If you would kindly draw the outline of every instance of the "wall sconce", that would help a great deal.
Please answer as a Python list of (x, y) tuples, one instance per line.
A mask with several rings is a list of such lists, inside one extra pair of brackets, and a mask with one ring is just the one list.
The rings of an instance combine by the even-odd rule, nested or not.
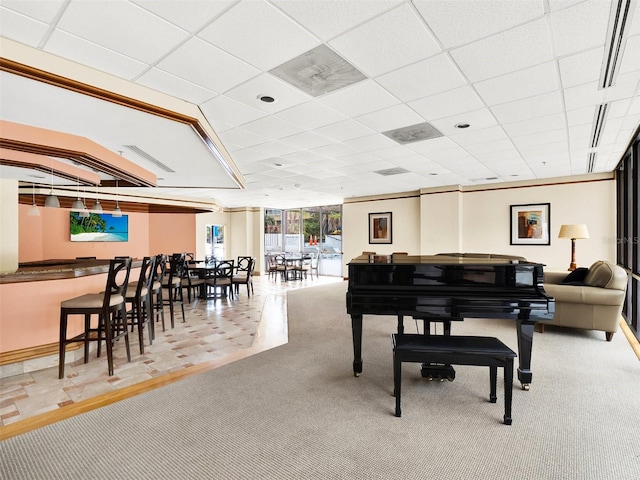
[(571, 239), (571, 262), (568, 270), (571, 271), (575, 270), (577, 267), (576, 263), (575, 246), (575, 239), (586, 239), (590, 238), (588, 231), (587, 226), (583, 224), (574, 224), (572, 225), (562, 225), (559, 232), (558, 238), (567, 238)]

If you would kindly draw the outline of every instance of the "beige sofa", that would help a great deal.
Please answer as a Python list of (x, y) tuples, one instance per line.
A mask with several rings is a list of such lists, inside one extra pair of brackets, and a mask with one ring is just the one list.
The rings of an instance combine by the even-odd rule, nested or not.
[[(627, 287), (628, 279), (626, 271), (622, 268), (612, 263), (604, 261), (597, 261), (586, 270), (577, 273), (576, 279), (571, 283), (563, 283), (569, 272), (545, 271), (543, 285), (547, 294), (555, 298), (555, 309), (554, 320), (547, 325), (604, 331), (607, 341), (611, 341), (613, 334), (617, 331)], [(544, 332), (544, 323), (538, 323), (539, 332)], [(587, 273), (582, 280), (580, 273)]]

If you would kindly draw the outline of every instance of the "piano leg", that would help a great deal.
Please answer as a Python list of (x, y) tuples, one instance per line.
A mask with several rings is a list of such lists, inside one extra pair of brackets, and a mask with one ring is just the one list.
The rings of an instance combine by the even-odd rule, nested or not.
[(518, 354), (519, 366), (517, 372), (518, 379), (521, 383), (523, 390), (529, 390), (532, 379), (531, 363), (532, 347), (532, 342), (534, 330), (534, 323), (517, 319)]
[(354, 376), (358, 377), (362, 371), (362, 366), (363, 362), (361, 357), (362, 337), (362, 315), (351, 315), (352, 323), (352, 332), (354, 353), (354, 357), (353, 366)]

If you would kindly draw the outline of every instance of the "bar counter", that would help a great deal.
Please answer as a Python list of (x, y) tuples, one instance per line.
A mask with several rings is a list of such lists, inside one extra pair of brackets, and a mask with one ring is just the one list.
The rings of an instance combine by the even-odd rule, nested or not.
[[(35, 357), (56, 351), (59, 339), (59, 326), (60, 302), (84, 294), (104, 291), (109, 265), (109, 259), (85, 260), (58, 260), (54, 259), (20, 264), (16, 272), (0, 274), (0, 365)], [(70, 316), (69, 333), (76, 329), (82, 331), (82, 316)], [(142, 260), (133, 260), (129, 280), (137, 280)]]

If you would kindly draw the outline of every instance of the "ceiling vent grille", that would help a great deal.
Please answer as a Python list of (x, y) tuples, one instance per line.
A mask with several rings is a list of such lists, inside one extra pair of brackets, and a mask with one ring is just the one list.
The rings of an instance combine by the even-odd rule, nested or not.
[(590, 152), (588, 158), (587, 173), (593, 173), (594, 170), (597, 157), (597, 153), (595, 152)]
[(427, 122), (422, 123), (383, 132), (383, 134), (400, 144), (407, 144), (444, 136), (441, 132)]
[(405, 173), (409, 173), (409, 171), (403, 168), (399, 167), (394, 167), (396, 168), (391, 168), (377, 171), (373, 172), (383, 176), (389, 176), (401, 174)]
[(628, 28), (631, 24), (633, 14), (635, 7), (636, 0), (613, 0), (611, 6), (609, 21), (606, 39), (605, 50), (599, 83), (599, 89), (609, 88), (615, 84), (615, 80), (622, 58), (628, 34)]
[(595, 112), (594, 117), (592, 133), (591, 137), (590, 148), (595, 148), (599, 146), (600, 141), (605, 122), (609, 104), (605, 103), (598, 106)]
[(141, 157), (147, 160), (152, 163), (166, 172), (171, 173), (175, 173), (175, 171), (169, 167), (135, 145), (123, 145), (127, 148)]

